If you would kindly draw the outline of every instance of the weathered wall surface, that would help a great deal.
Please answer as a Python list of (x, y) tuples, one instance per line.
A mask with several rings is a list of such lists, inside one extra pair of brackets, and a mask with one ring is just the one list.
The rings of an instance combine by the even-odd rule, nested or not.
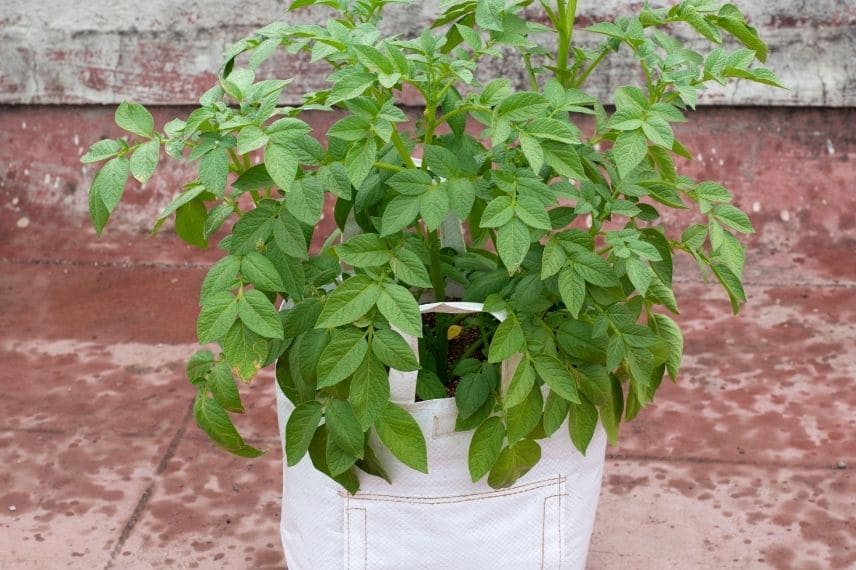
[[(29, 0), (0, 0), (0, 103), (23, 104), (116, 103), (126, 98), (149, 104), (192, 104), (214, 79), (213, 73), (220, 65), (223, 48), (258, 27), (281, 18), (321, 21), (325, 12), (303, 11), (283, 17), (283, 0), (248, 0), (228, 3), (217, 0), (150, 0), (146, 2), (114, 2), (107, 0), (54, 0), (42, 3)], [(856, 4), (850, 0), (736, 0), (772, 47), (769, 65), (791, 90), (777, 90), (744, 82), (726, 89), (712, 90), (702, 99), (702, 103), (735, 105), (856, 106)], [(435, 13), (438, 0), (429, 0), (408, 6), (389, 7), (388, 30), (414, 36)], [(323, 66), (308, 66), (304, 60), (294, 58), (275, 61), (272, 72), (285, 76), (298, 75), (302, 90), (323, 87), (326, 70)], [(579, 21), (583, 25), (635, 10), (642, 2), (623, 0), (582, 1)], [(603, 68), (601, 74), (592, 81), (590, 90), (598, 95), (609, 91), (616, 85), (635, 78), (636, 70), (619, 58)], [(519, 65), (510, 58), (488, 64), (484, 74), (523, 78)]]

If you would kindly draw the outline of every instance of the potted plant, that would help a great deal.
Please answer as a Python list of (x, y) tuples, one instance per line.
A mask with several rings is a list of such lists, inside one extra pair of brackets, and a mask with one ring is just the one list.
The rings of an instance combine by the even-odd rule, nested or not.
[[(221, 448), (251, 458), (263, 453), (241, 439), (228, 414), (243, 412), (235, 378), (248, 382), (263, 368), (276, 364), (277, 392), (286, 461), (282, 527), (287, 559), (293, 568), (399, 567), (416, 558), (451, 567), (583, 567), (591, 531), (607, 438), (615, 443), (621, 426), (651, 401), (664, 376), (677, 378), (683, 347), (672, 286), (673, 254), (685, 253), (725, 288), (735, 314), (745, 299), (741, 284), (745, 250), (735, 234), (754, 231), (723, 185), (678, 175), (674, 159), (692, 157), (672, 132), (706, 84), (737, 78), (779, 86), (772, 72), (752, 64), (766, 60), (767, 48), (734, 5), (704, 0), (685, 0), (670, 8), (642, 7), (637, 14), (584, 28), (601, 42), (587, 49), (574, 42), (576, 0), (540, 1), (541, 20), (530, 19), (532, 0), (452, 0), (420, 37), (384, 36), (378, 29), (387, 0), (295, 0), (290, 9), (313, 6), (333, 9), (326, 25), (274, 23), (230, 47), (217, 84), (201, 97), (199, 109), (156, 130), (151, 114), (141, 105), (123, 102), (116, 111), (116, 124), (134, 136), (96, 142), (81, 160), (104, 163), (93, 181), (89, 196), (92, 222), (100, 235), (131, 176), (145, 183), (158, 166), (161, 145), (173, 159), (198, 161), (198, 174), (159, 216), (155, 229), (174, 216), (177, 235), (202, 248), (216, 235), (224, 253), (201, 285), (198, 341), (220, 347), (194, 353), (186, 370), (197, 391), (195, 421)], [(279, 106), (290, 79), (257, 79), (257, 69), (280, 48), (330, 65), (329, 88), (305, 94), (299, 106)], [(614, 110), (585, 92), (586, 79), (615, 51), (635, 56), (644, 84), (619, 86), (612, 95)], [(480, 59), (519, 58), (529, 78), (522, 90), (505, 78), (480, 79)], [(662, 210), (692, 208), (698, 218), (681, 232), (667, 233), (659, 223)], [(702, 54), (667, 34), (675, 25), (689, 27), (716, 46)], [(324, 134), (300, 119), (305, 111), (333, 111), (338, 119)], [(312, 249), (316, 227), (330, 202), (338, 228)], [(425, 109), (411, 127), (400, 100), (418, 93)], [(722, 35), (729, 35), (743, 47), (724, 48)]]

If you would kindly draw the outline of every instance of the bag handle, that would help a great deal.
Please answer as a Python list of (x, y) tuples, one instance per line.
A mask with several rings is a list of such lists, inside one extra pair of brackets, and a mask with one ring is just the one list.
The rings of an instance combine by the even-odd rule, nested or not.
[[(415, 402), (416, 396), (416, 388), (418, 372), (405, 372), (390, 368), (389, 374), (391, 397), (392, 402), (402, 404), (411, 404)], [(481, 313), (485, 312), (483, 303), (467, 302), (440, 302), (436, 303), (424, 304), (419, 306), (421, 314), (434, 313), (459, 314)], [(418, 341), (416, 337), (403, 333), (398, 328), (393, 327), (396, 332), (400, 333), (416, 356), (418, 362)], [(502, 379), (511, 378), (508, 368), (514, 365), (512, 358), (503, 362)], [(489, 313), (501, 322), (508, 316), (503, 310)], [(503, 385), (503, 390), (507, 389)]]

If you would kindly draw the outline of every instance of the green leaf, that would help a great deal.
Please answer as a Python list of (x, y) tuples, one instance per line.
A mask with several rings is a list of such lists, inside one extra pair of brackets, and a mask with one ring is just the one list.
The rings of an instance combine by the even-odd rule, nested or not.
[(237, 282), (237, 274), (240, 269), (241, 263), (241, 257), (229, 255), (221, 259), (210, 268), (203, 281), (200, 294), (200, 304), (204, 306), (205, 300), (213, 294), (233, 288)]
[(380, 289), (374, 281), (365, 275), (358, 275), (346, 279), (329, 294), (316, 324), (316, 328), (327, 328), (336, 327), (352, 323), (361, 317), (374, 306), (380, 295)]
[(207, 387), (212, 393), (215, 400), (226, 410), (230, 412), (243, 413), (244, 411), (236, 385), (231, 371), (227, 364), (220, 362), (211, 368), (208, 378)]
[(187, 364), (186, 368), (187, 376), (191, 384), (196, 385), (204, 384), (210, 371), (211, 371), (215, 363), (213, 353), (208, 350), (199, 350), (192, 355)]
[(567, 123), (556, 119), (540, 117), (534, 119), (521, 129), (529, 135), (541, 139), (551, 140), (567, 144), (578, 144), (580, 141), (577, 133), (574, 127)]
[(270, 142), (265, 146), (264, 157), (265, 167), (269, 175), (276, 185), (286, 192), (290, 191), (299, 167), (298, 160), (294, 152), (287, 146)]
[(403, 371), (414, 371), (418, 369), (419, 365), (413, 351), (401, 335), (395, 331), (387, 329), (379, 329), (374, 331), (371, 347), (373, 352), (382, 363), (396, 370)]
[(392, 256), (391, 252), (382, 238), (376, 234), (369, 233), (365, 234), (359, 234), (352, 237), (346, 242), (340, 245), (335, 248), (337, 254), (342, 261), (354, 267), (373, 267), (385, 265), (390, 262)]
[(429, 231), (434, 231), (440, 226), (448, 214), (450, 209), (449, 198), (444, 189), (438, 186), (432, 186), (429, 190), (420, 196), (420, 212), (426, 226)]
[(325, 452), (327, 465), (332, 476), (338, 476), (352, 468), (357, 460), (357, 457), (341, 448), (331, 436), (327, 441)]
[(377, 158), (377, 144), (374, 137), (368, 137), (358, 142), (349, 151), (344, 161), (349, 181), (355, 187), (360, 187), (372, 171), (373, 165)]
[(544, 409), (543, 422), (545, 433), (548, 437), (556, 432), (567, 417), (571, 404), (570, 402), (551, 391), (547, 398)]
[(85, 164), (97, 162), (114, 156), (120, 152), (124, 147), (119, 141), (111, 139), (103, 139), (91, 145), (87, 152), (81, 157), (80, 161)]
[(412, 168), (396, 173), (387, 180), (388, 185), (400, 194), (410, 196), (418, 196), (428, 191), (433, 185), (433, 181), (430, 175), (425, 170)]
[(266, 338), (284, 339), (282, 323), (276, 310), (264, 294), (260, 291), (253, 289), (244, 291), (238, 302), (238, 314), (242, 322), (252, 331)]
[(383, 411), (390, 398), (390, 387), (388, 373), (386, 369), (373, 352), (369, 352), (354, 373), (351, 380), (349, 395), (355, 414), (363, 430), (368, 430), (377, 419)]
[(380, 235), (387, 236), (397, 232), (403, 229), (412, 223), (419, 213), (420, 209), (420, 200), (418, 196), (400, 195), (392, 199), (384, 208), (382, 218)]
[(321, 304), (316, 298), (307, 298), (290, 308), (283, 309), (281, 313), (282, 317), (284, 332), (286, 338), (293, 338), (313, 329), (321, 310)]
[(585, 31), (593, 33), (600, 34), (620, 39), (624, 39), (625, 34), (621, 27), (611, 22), (598, 22), (585, 28)]
[(475, 21), (481, 27), (488, 30), (502, 31), (503, 17), (503, 13), (505, 6), (505, 0), (479, 0), (475, 6)]
[(509, 443), (514, 444), (530, 434), (538, 425), (542, 417), (543, 401), (543, 397), (540, 389), (533, 389), (529, 393), (524, 401), (520, 405), (506, 409), (506, 414), (507, 436)]
[(625, 177), (638, 165), (641, 163), (647, 153), (647, 147), (646, 136), (640, 131), (628, 131), (620, 133), (617, 138), (613, 147), (613, 157), (619, 172), (620, 176)]
[(331, 439), (343, 450), (354, 457), (363, 458), (364, 454), (364, 433), (355, 415), (351, 404), (345, 400), (333, 399), (326, 410), (326, 423)]
[(559, 275), (558, 282), (560, 295), (564, 304), (574, 318), (578, 318), (585, 301), (586, 291), (585, 281), (581, 273), (575, 270), (573, 265), (569, 265), (562, 269)]
[(256, 287), (265, 291), (276, 292), (284, 290), (282, 281), (278, 271), (272, 262), (259, 252), (255, 251), (251, 251), (244, 256), (241, 262), (240, 271), (243, 277), (250, 283)]
[(523, 330), (515, 316), (509, 315), (497, 328), (491, 341), (488, 360), (491, 363), (498, 363), (521, 351), (524, 347), (525, 340)]
[(239, 376), (244, 380), (248, 380), (252, 378), (260, 367), (266, 362), (268, 354), (268, 343), (256, 334), (240, 321), (236, 321), (226, 334), (222, 342), (223, 351), (227, 361), (237, 370)]
[(714, 274), (728, 294), (732, 307), (733, 313), (736, 314), (739, 312), (739, 303), (746, 301), (745, 293), (741, 281), (725, 264), (711, 263), (710, 266)]
[(656, 328), (657, 335), (668, 343), (669, 350), (666, 362), (666, 367), (669, 375), (673, 380), (677, 379), (683, 353), (684, 342), (682, 333), (679, 327), (672, 319), (665, 315), (654, 313), (653, 317)]
[(323, 410), (320, 403), (314, 400), (302, 403), (295, 408), (287, 421), (285, 429), (285, 452), (288, 466), (292, 467), (298, 464), (307, 452), (310, 444), (323, 414)]
[(519, 194), (516, 198), (515, 213), (524, 223), (533, 228), (548, 230), (552, 228), (549, 216), (542, 202), (533, 196), (526, 194)]
[(579, 154), (572, 145), (551, 141), (545, 141), (540, 144), (544, 154), (544, 162), (557, 172), (561, 176), (577, 180), (587, 180), (588, 176), (585, 173)]
[(227, 292), (211, 293), (213, 294), (202, 300), (203, 304), (197, 322), (197, 337), (200, 344), (219, 341), (225, 336), (237, 318), (238, 314), (238, 303), (236, 297)]
[(495, 489), (507, 488), (512, 486), (518, 479), (524, 475), (536, 464), (541, 460), (541, 449), (537, 442), (528, 439), (517, 442), (503, 449), (498, 456), (488, 476), (488, 484)]
[(463, 178), (451, 178), (444, 182), (445, 190), (449, 197), (449, 201), (452, 212), (461, 220), (467, 219), (473, 207), (475, 196), (475, 188), (470, 180)]
[(177, 209), (176, 214), (175, 229), (177, 234), (181, 239), (190, 244), (203, 249), (208, 247), (208, 242), (204, 232), (204, 227), (208, 212), (204, 204), (200, 198), (195, 198)]
[(366, 340), (364, 331), (353, 328), (335, 330), (332, 338), (322, 352), (317, 365), (318, 378), (317, 385), (319, 389), (335, 385), (352, 375), (364, 360), (368, 350), (368, 344)]
[(507, 391), (503, 399), (503, 406), (507, 409), (518, 405), (525, 400), (535, 384), (535, 372), (528, 358), (522, 358), (518, 364), (512, 377)]
[(618, 281), (612, 266), (604, 259), (593, 252), (574, 244), (566, 244), (566, 247), (573, 262), (575, 271), (579, 272), (586, 281), (595, 285), (603, 287), (611, 287), (617, 285)]
[(340, 139), (344, 141), (353, 142), (359, 141), (371, 136), (370, 129), (371, 125), (368, 119), (364, 117), (353, 115), (349, 115), (333, 124), (327, 133), (328, 137), (332, 137)]
[(493, 199), (486, 206), (481, 216), (480, 227), (484, 228), (497, 227), (503, 226), (511, 220), (514, 215), (514, 206), (512, 197), (505, 195)]
[(558, 240), (551, 237), (545, 245), (542, 257), (541, 279), (544, 280), (560, 271), (565, 266), (567, 259), (565, 252)]
[(642, 130), (649, 140), (655, 144), (666, 149), (671, 149), (674, 142), (674, 135), (671, 127), (667, 121), (658, 115), (648, 115), (642, 125)]
[(230, 216), (235, 213), (233, 205), (222, 203), (217, 205), (208, 212), (203, 227), (203, 234), (205, 238), (208, 238), (217, 231)]
[(459, 174), (461, 170), (460, 163), (456, 155), (449, 150), (443, 147), (435, 145), (423, 145), (423, 156), (430, 170), (439, 176), (448, 179), (453, 177)]
[(534, 92), (519, 92), (511, 95), (504, 99), (496, 108), (496, 112), (499, 117), (508, 121), (519, 121), (543, 116), (549, 106), (549, 102), (542, 94)]
[(497, 230), (497, 250), (503, 263), (510, 272), (516, 271), (523, 261), (528, 251), (531, 243), (529, 230), (526, 224), (518, 218), (514, 218)]
[(272, 222), (271, 227), (275, 244), (281, 251), (291, 257), (299, 259), (308, 259), (306, 237), (302, 230), (299, 222), (293, 215), (286, 211), (281, 211), (279, 217), (278, 222)]
[(379, 311), (389, 322), (408, 334), (418, 337), (422, 337), (422, 321), (418, 303), (411, 292), (405, 288), (392, 282), (385, 282), (376, 303)]
[(147, 138), (151, 138), (154, 134), (154, 121), (152, 115), (140, 104), (123, 101), (115, 111), (115, 122), (119, 127), (128, 132)]
[(97, 234), (100, 235), (106, 225), (110, 215), (121, 199), (129, 174), (129, 160), (123, 157), (116, 157), (107, 162), (99, 171), (94, 178), (89, 194), (89, 207), (90, 217)]
[(455, 395), (456, 405), (458, 409), (460, 418), (465, 419), (469, 418), (482, 407), (489, 398), (492, 388), (492, 382), (489, 376), (480, 372), (476, 372), (464, 375), (460, 380), (456, 389)]
[(558, 358), (544, 354), (534, 356), (534, 365), (539, 377), (541, 377), (554, 393), (572, 403), (579, 403), (580, 399), (574, 379), (566, 366)]
[(316, 430), (309, 447), (309, 453), (313, 466), (318, 470), (328, 475), (335, 481), (344, 487), (352, 495), (358, 491), (359, 487), (359, 481), (354, 472), (353, 469), (349, 469), (338, 475), (332, 475), (330, 467), (327, 462), (328, 434), (327, 426), (322, 423)]
[(331, 106), (341, 102), (349, 100), (359, 96), (377, 81), (377, 76), (374, 74), (350, 70), (345, 74), (337, 76), (327, 99), (327, 104)]
[(213, 441), (222, 448), (240, 457), (252, 458), (261, 456), (264, 452), (246, 444), (233, 425), (225, 409), (214, 400), (205, 396), (204, 391), (200, 390), (194, 404), (194, 417), (197, 424), (209, 437)]
[(576, 448), (584, 455), (596, 429), (598, 418), (598, 412), (594, 405), (590, 403), (587, 399), (583, 398), (581, 402), (571, 405), (568, 425), (570, 437)]
[(544, 151), (537, 139), (522, 132), (519, 135), (520, 147), (532, 170), (535, 174), (539, 173), (544, 163)]
[(652, 280), (651, 274), (644, 262), (632, 257), (626, 260), (627, 275), (636, 290), (644, 297)]
[(750, 234), (755, 232), (750, 220), (744, 212), (730, 204), (719, 204), (714, 206), (712, 212), (715, 218), (723, 224), (739, 232)]
[(228, 153), (226, 147), (218, 147), (208, 152), (202, 157), (199, 168), (199, 182), (210, 192), (218, 197), (223, 197), (228, 176), (229, 162)]
[(505, 428), (499, 417), (493, 416), (482, 422), (474, 432), (470, 444), (468, 454), (468, 465), (472, 481), (476, 482), (485, 476), (490, 470), (499, 456), (505, 436)]
[(398, 248), (393, 252), (393, 256), (389, 263), (396, 278), (397, 279), (407, 284), (415, 287), (428, 288), (432, 287), (428, 271), (418, 256), (410, 250), (403, 248)]
[(375, 423), (375, 428), (380, 439), (393, 455), (406, 465), (416, 470), (424, 473), (428, 473), (427, 456), (427, 449), (424, 437), (417, 422), (406, 410), (390, 401)]
[(140, 183), (144, 183), (148, 181), (156, 169), (159, 159), (160, 143), (156, 140), (151, 140), (140, 145), (130, 158), (130, 172)]
[(255, 125), (247, 125), (240, 130), (237, 141), (237, 150), (239, 154), (243, 155), (258, 149), (267, 144), (269, 139), (268, 135), (259, 127)]

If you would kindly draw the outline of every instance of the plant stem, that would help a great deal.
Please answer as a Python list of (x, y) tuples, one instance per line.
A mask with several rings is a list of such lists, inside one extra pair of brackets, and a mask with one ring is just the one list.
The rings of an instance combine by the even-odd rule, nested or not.
[(472, 356), (484, 343), (484, 339), (480, 337), (474, 343), (470, 345), (467, 349), (462, 355), (459, 360), (464, 360)]
[(539, 91), (539, 88), (534, 70), (531, 63), (531, 57), (528, 53), (523, 56), (525, 67), (529, 77), (530, 87), (532, 91)]
[(406, 165), (410, 168), (415, 168), (415, 165), (408, 150), (400, 137), (397, 129), (393, 129), (391, 137), (391, 140)]
[(440, 302), (445, 301), (445, 279), (442, 273), (440, 254), (440, 250), (441, 246), (437, 230), (433, 230), (428, 233), (428, 242), (430, 254), (430, 275), (435, 296), (435, 301)]
[(573, 86), (577, 88), (581, 87), (592, 72), (605, 58), (609, 52), (608, 48), (604, 48), (598, 56), (592, 62), (573, 82)]
[(386, 163), (380, 162), (376, 162), (372, 165), (377, 168), (394, 172), (400, 172), (406, 169), (402, 167), (397, 165)]
[(558, 23), (557, 30), (559, 34), (559, 42), (557, 56), (557, 62), (559, 80), (565, 88), (570, 87), (570, 79), (568, 73), (568, 62), (570, 46), (573, 38), (573, 30), (575, 23), (575, 18), (577, 7), (577, 0), (557, 0), (557, 17)]

